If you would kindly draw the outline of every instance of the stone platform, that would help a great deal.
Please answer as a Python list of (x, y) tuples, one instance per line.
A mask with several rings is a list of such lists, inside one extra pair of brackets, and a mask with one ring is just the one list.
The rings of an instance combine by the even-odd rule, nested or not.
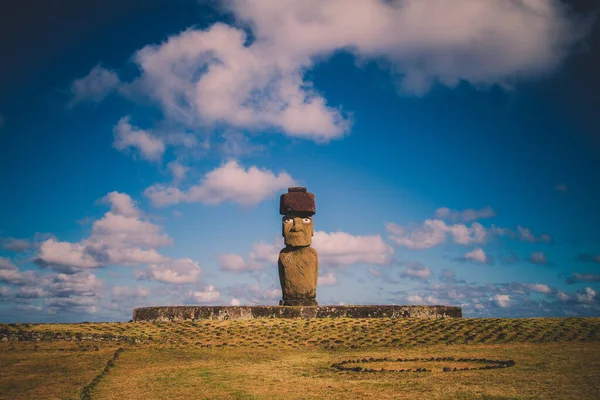
[(241, 320), (265, 318), (301, 318), (305, 319), (316, 318), (456, 318), (462, 317), (461, 307), (437, 305), (433, 306), (408, 305), (404, 306), (392, 305), (359, 305), (335, 306), (164, 306), (137, 308), (133, 310), (133, 321), (158, 321), (162, 322), (171, 321), (198, 320)]

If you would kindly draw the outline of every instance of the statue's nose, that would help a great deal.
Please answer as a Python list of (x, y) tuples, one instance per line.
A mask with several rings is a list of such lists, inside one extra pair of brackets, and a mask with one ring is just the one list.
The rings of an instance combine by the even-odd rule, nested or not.
[(293, 219), (292, 227), (291, 231), (295, 231), (294, 232), (296, 231), (297, 223), (297, 219)]

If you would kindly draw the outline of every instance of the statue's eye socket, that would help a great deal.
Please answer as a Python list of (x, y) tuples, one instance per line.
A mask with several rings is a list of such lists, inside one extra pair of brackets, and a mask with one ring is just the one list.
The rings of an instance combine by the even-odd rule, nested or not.
[(284, 222), (286, 224), (290, 224), (294, 221), (291, 219), (285, 219)]
[(303, 223), (307, 224), (311, 223), (311, 219), (309, 218), (303, 218)]

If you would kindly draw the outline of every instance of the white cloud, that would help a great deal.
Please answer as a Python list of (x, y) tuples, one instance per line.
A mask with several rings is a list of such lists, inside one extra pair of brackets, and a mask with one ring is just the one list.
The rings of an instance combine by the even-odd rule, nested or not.
[(144, 272), (137, 272), (138, 277), (170, 283), (188, 283), (197, 281), (201, 271), (197, 263), (187, 258), (173, 259), (160, 254), (157, 249), (173, 244), (173, 240), (163, 232), (163, 227), (152, 223), (145, 218), (131, 197), (124, 193), (112, 192), (102, 198), (102, 202), (110, 205), (110, 211), (93, 223), (91, 236), (76, 243), (62, 242), (52, 239), (47, 239), (42, 243), (34, 261), (42, 266), (49, 267), (61, 272), (72, 273), (87, 269), (111, 265), (122, 265), (133, 266), (148, 264), (148, 270)]
[(220, 293), (213, 285), (209, 285), (204, 291), (190, 291), (189, 296), (191, 301), (199, 303), (212, 303), (218, 301), (220, 298)]
[(570, 296), (564, 292), (559, 290), (557, 293), (557, 297), (560, 301), (565, 302), (569, 300), (570, 298)]
[(534, 284), (528, 284), (527, 287), (533, 292), (541, 293), (546, 294), (550, 294), (554, 292), (554, 290), (547, 285), (545, 284), (541, 284), (538, 283)]
[(97, 65), (91, 69), (88, 75), (80, 79), (75, 80), (71, 85), (70, 90), (72, 98), (68, 105), (69, 108), (79, 103), (86, 101), (100, 102), (108, 95), (117, 89), (120, 83), (118, 75), (114, 72), (100, 66), (101, 65)]
[(177, 161), (172, 161), (174, 162), (170, 162), (167, 166), (173, 176), (173, 180), (176, 182), (180, 182), (184, 179), (186, 174), (189, 169), (189, 167), (183, 165)]
[(1, 244), (3, 249), (16, 252), (24, 252), (29, 250), (35, 246), (27, 239), (19, 239), (8, 237), (3, 239)]
[(552, 240), (551, 236), (547, 234), (542, 234), (537, 238), (530, 228), (523, 227), (518, 224), (516, 232), (511, 229), (507, 228), (503, 228), (492, 225), (491, 234), (499, 236), (507, 236), (513, 239), (517, 239), (524, 242), (528, 242), (532, 243), (541, 242), (550, 243)]
[(236, 298), (232, 298), (231, 302), (230, 303), (231, 306), (240, 306), (241, 304), (240, 300)]
[(446, 283), (465, 283), (465, 281), (457, 278), (455, 273), (451, 270), (447, 269), (442, 269), (440, 272), (440, 281)]
[(535, 252), (531, 253), (529, 261), (534, 264), (547, 264), (548, 260), (546, 255), (544, 252), (538, 251), (540, 252)]
[[(324, 268), (333, 267), (343, 268), (350, 265), (357, 264), (386, 265), (391, 262), (394, 249), (383, 241), (380, 235), (366, 236), (360, 236), (342, 232), (335, 232), (329, 233), (321, 231), (316, 231), (313, 238), (312, 247), (318, 252), (319, 266)], [(270, 244), (262, 242), (254, 243), (251, 251), (245, 258), (237, 254), (229, 253), (220, 255), (219, 260), (221, 269), (236, 272), (252, 271), (272, 267), (277, 264), (281, 249), (285, 247), (282, 238), (278, 238)]]
[(14, 265), (10, 259), (4, 257), (0, 257), (0, 269), (5, 270), (14, 270), (18, 269), (16, 265)]
[(470, 261), (478, 263), (485, 264), (492, 262), (490, 258), (481, 248), (477, 248), (470, 252), (468, 252), (463, 255), (463, 259), (466, 261)]
[(176, 284), (191, 283), (197, 282), (201, 273), (201, 269), (198, 264), (198, 263), (188, 258), (181, 258), (183, 259), (169, 260), (165, 262), (156, 264), (150, 264), (145, 272), (141, 273), (138, 273), (138, 279), (147, 279), (154, 280), (159, 282)]
[[(81, 272), (73, 274), (63, 274), (49, 273), (44, 276), (37, 274), (29, 274), (29, 279), (16, 283), (21, 286), (14, 296), (13, 300), (25, 307), (33, 306), (22, 303), (37, 299), (44, 299), (44, 303), (46, 307), (46, 311), (50, 313), (65, 312), (95, 312), (103, 289), (103, 281), (97, 278), (95, 275), (88, 272)], [(32, 271), (18, 272), (23, 275), (26, 275)]]
[(273, 49), (272, 45), (261, 40), (245, 47), (247, 37), (243, 31), (218, 22), (205, 31), (190, 29), (170, 38), (160, 45), (149, 45), (138, 51), (133, 58), (142, 71), (142, 76), (131, 85), (131, 89), (144, 93), (159, 103), (168, 116), (187, 125), (224, 123), (237, 128), (259, 128), (274, 127), (289, 135), (320, 140), (326, 140), (343, 135), (350, 125), (339, 111), (327, 106), (325, 99), (309, 88), (310, 84), (303, 79), (303, 68), (312, 64), (308, 58), (298, 59), (287, 52), (281, 53)]
[(572, 273), (574, 274), (566, 279), (566, 283), (573, 284), (573, 283), (582, 282), (600, 282), (600, 274), (588, 274)]
[(18, 267), (13, 264), (10, 260), (2, 257), (0, 257), (0, 282), (3, 282), (14, 285), (29, 285), (39, 281), (39, 274), (35, 271), (20, 271)]
[(353, 264), (371, 264), (384, 265), (389, 263), (394, 252), (393, 248), (383, 241), (380, 235), (365, 236), (353, 235), (342, 231), (328, 233), (323, 231), (316, 231), (314, 235), (312, 246), (318, 251), (320, 265), (339, 266), (345, 266)]
[(486, 229), (480, 224), (474, 221), (470, 227), (463, 224), (459, 224), (447, 225), (444, 221), (437, 219), (426, 219), (422, 225), (415, 228), (410, 231), (406, 228), (393, 223), (386, 223), (386, 229), (390, 234), (389, 239), (400, 245), (412, 249), (427, 249), (446, 242), (448, 234), (450, 235), (454, 243), (466, 245), (477, 243), (484, 243), (486, 240)]
[(92, 273), (86, 271), (74, 274), (50, 274), (44, 277), (41, 286), (46, 290), (56, 297), (84, 296), (91, 297), (98, 296), (103, 286), (103, 281)]
[(498, 294), (494, 296), (493, 300), (496, 305), (502, 308), (506, 308), (510, 306), (511, 302), (510, 296), (508, 295)]
[(390, 2), (366, 0), (318, 0), (298, 2), (289, 2), (254, 0), (232, 0), (230, 6), (239, 18), (248, 22), (256, 36), (256, 44), (269, 49), (268, 54), (301, 60), (317, 55), (325, 55), (336, 49), (346, 49), (363, 58), (385, 58), (392, 64), (391, 70), (399, 74), (401, 90), (422, 95), (435, 81), (451, 87), (464, 80), (479, 87), (543, 74), (553, 70), (564, 58), (571, 44), (582, 31), (569, 18), (562, 3), (549, 0), (526, 0), (519, 2), (507, 2), (503, 0), (474, 1), (457, 0), (450, 3), (438, 0), (427, 0), (404, 2), (394, 1)]
[(257, 153), (264, 150), (264, 146), (253, 144), (248, 137), (238, 132), (229, 131), (221, 134), (222, 140), (217, 147), (221, 154), (228, 159), (233, 158), (237, 159), (242, 156), (246, 156)]
[(110, 210), (113, 214), (120, 215), (126, 217), (139, 217), (141, 213), (138, 208), (137, 203), (128, 195), (124, 193), (114, 191), (109, 193), (101, 199), (102, 203), (110, 206)]
[(149, 161), (160, 162), (165, 151), (165, 144), (163, 140), (153, 135), (147, 131), (133, 127), (129, 122), (129, 116), (120, 119), (113, 129), (114, 139), (113, 146), (119, 150), (124, 150), (131, 147), (137, 149), (143, 158)]
[(432, 274), (431, 270), (427, 267), (418, 262), (410, 262), (408, 263), (404, 263), (406, 266), (405, 270), (402, 272), (401, 277), (403, 278), (407, 278), (426, 281)]
[(386, 230), (392, 234), (389, 238), (399, 245), (414, 249), (424, 249), (433, 247), (446, 241), (446, 224), (440, 220), (428, 220), (423, 223), (423, 226), (417, 228), (409, 233), (407, 229), (398, 225), (391, 223), (386, 224)]
[(130, 287), (128, 286), (116, 286), (111, 289), (111, 296), (114, 301), (119, 301), (128, 299), (132, 299), (145, 298), (149, 296), (150, 292), (148, 289), (141, 286)]
[(226, 201), (235, 202), (244, 205), (254, 205), (274, 195), (282, 190), (295, 185), (294, 181), (287, 173), (283, 172), (276, 174), (266, 169), (260, 169), (254, 166), (245, 169), (232, 160), (207, 173), (200, 184), (192, 186), (186, 192), (176, 187), (157, 184), (146, 189), (144, 193), (152, 202), (156, 206), (165, 206), (182, 202), (199, 202), (209, 205), (219, 204)]
[(575, 294), (575, 298), (578, 302), (583, 303), (592, 303), (595, 301), (596, 295), (596, 291), (589, 287), (588, 288), (587, 286), (583, 292), (579, 292)]
[(74, 297), (56, 298), (45, 298), (44, 301), (49, 313), (54, 313), (65, 312), (85, 314), (92, 314), (97, 312), (97, 299), (89, 297), (80, 297), (72, 296)]
[(87, 271), (68, 274), (50, 272), (44, 275), (36, 271), (27, 270), (22, 271), (12, 264), (3, 263), (5, 268), (0, 269), (0, 280), (19, 287), (17, 291), (10, 290), (2, 291), (6, 301), (14, 302), (24, 309), (34, 309), (39, 312), (44, 308), (28, 303), (43, 298), (46, 312), (51, 313), (63, 312), (70, 313), (96, 312), (96, 304), (99, 304), (104, 287), (103, 281), (93, 274)]
[(522, 79), (543, 75), (555, 69), (566, 56), (572, 44), (581, 37), (584, 29), (572, 21), (561, 3), (551, 0), (525, 0), (521, 2), (456, 0), (451, 4), (438, 0), (424, 0), (416, 2), (391, 2), (371, 0), (315, 0), (296, 2), (253, 0), (230, 0), (225, 4), (241, 22), (250, 28), (253, 37), (250, 44), (245, 31), (219, 22), (205, 30), (189, 29), (158, 45), (149, 45), (136, 52), (133, 58), (142, 72), (141, 77), (123, 89), (123, 93), (142, 93), (156, 101), (170, 118), (188, 125), (223, 123), (238, 128), (264, 129), (271, 126), (288, 135), (324, 141), (340, 136), (348, 131), (351, 123), (339, 110), (328, 106), (326, 100), (312, 88), (304, 75), (315, 63), (341, 50), (350, 51), (360, 60), (381, 60), (394, 75), (402, 92), (413, 94), (425, 94), (435, 82), (452, 87), (464, 80), (480, 88), (496, 84), (505, 86)]
[(224, 3), (236, 18), (238, 27), (217, 23), (204, 30), (190, 28), (159, 44), (146, 45), (132, 56), (142, 75), (128, 84), (120, 85), (117, 75), (97, 65), (87, 77), (73, 83), (74, 99), (92, 98), (98, 100), (118, 86), (121, 93), (132, 98), (142, 95), (158, 103), (167, 119), (191, 128), (217, 124), (240, 129), (266, 130), (272, 128), (287, 135), (321, 141), (341, 137), (349, 131), (353, 119), (338, 108), (330, 107), (323, 95), (317, 92), (306, 75), (316, 64), (342, 50), (354, 55), (358, 63), (374, 60), (390, 71), (402, 93), (422, 95), (437, 83), (451, 87), (467, 81), (479, 89), (493, 85), (508, 87), (519, 81), (548, 74), (558, 67), (576, 42), (582, 38), (588, 25), (572, 18), (567, 6), (556, 0), (488, 1), (456, 0), (450, 3), (441, 0), (401, 1), (366, 0), (311, 0), (294, 2), (274, 0), (229, 0)]
[(406, 299), (409, 303), (414, 304), (421, 305), (425, 304), (429, 305), (440, 304), (441, 302), (436, 298), (432, 296), (427, 296), (411, 295), (406, 297)]
[(60, 242), (53, 239), (48, 239), (41, 244), (36, 260), (37, 263), (44, 266), (52, 266), (59, 270), (68, 271), (79, 269), (95, 268), (101, 266), (102, 264), (85, 251), (86, 245), (78, 243)]
[(227, 271), (239, 273), (244, 272), (251, 271), (255, 271), (264, 269), (264, 265), (261, 263), (254, 260), (245, 261), (242, 257), (237, 254), (229, 253), (225, 254), (220, 254), (219, 259), (220, 269)]
[(275, 264), (278, 262), (279, 252), (284, 247), (284, 243), (283, 238), (278, 238), (273, 244), (269, 244), (261, 242), (252, 244), (253, 250), (249, 254), (249, 258), (254, 261), (259, 262)]
[(317, 285), (320, 286), (333, 286), (335, 285), (339, 282), (334, 274), (330, 272), (328, 274), (324, 275), (318, 277)]
[(264, 289), (257, 285), (252, 285), (247, 288), (248, 294), (253, 301), (254, 302), (271, 301), (278, 300), (282, 298), (282, 293), (280, 288), (276, 287), (271, 287)]
[(535, 242), (536, 240), (535, 236), (533, 234), (529, 228), (524, 228), (520, 226), (516, 226), (519, 234), (519, 238), (523, 241), (531, 242)]
[(495, 211), (490, 207), (488, 206), (479, 210), (477, 209), (453, 210), (445, 207), (437, 209), (435, 213), (435, 217), (439, 219), (446, 219), (455, 222), (459, 221), (468, 222), (473, 221), (479, 219), (495, 217), (496, 215)]
[(227, 253), (219, 255), (219, 261), (220, 269), (237, 273), (249, 272), (266, 269), (266, 265), (277, 265), (280, 250), (284, 247), (283, 239), (278, 238), (273, 244), (267, 244), (262, 242), (254, 243), (252, 246), (252, 250), (245, 259), (239, 255), (234, 253)]

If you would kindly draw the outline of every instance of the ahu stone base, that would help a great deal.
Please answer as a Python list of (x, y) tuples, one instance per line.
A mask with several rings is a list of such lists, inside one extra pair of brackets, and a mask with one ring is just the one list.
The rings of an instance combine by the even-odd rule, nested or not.
[(431, 306), (409, 305), (405, 306), (389, 305), (355, 305), (353, 306), (165, 306), (137, 308), (133, 310), (133, 321), (158, 321), (162, 322), (171, 321), (198, 320), (241, 320), (265, 318), (301, 318), (305, 319), (316, 318), (439, 318), (462, 318), (462, 308), (452, 306)]

